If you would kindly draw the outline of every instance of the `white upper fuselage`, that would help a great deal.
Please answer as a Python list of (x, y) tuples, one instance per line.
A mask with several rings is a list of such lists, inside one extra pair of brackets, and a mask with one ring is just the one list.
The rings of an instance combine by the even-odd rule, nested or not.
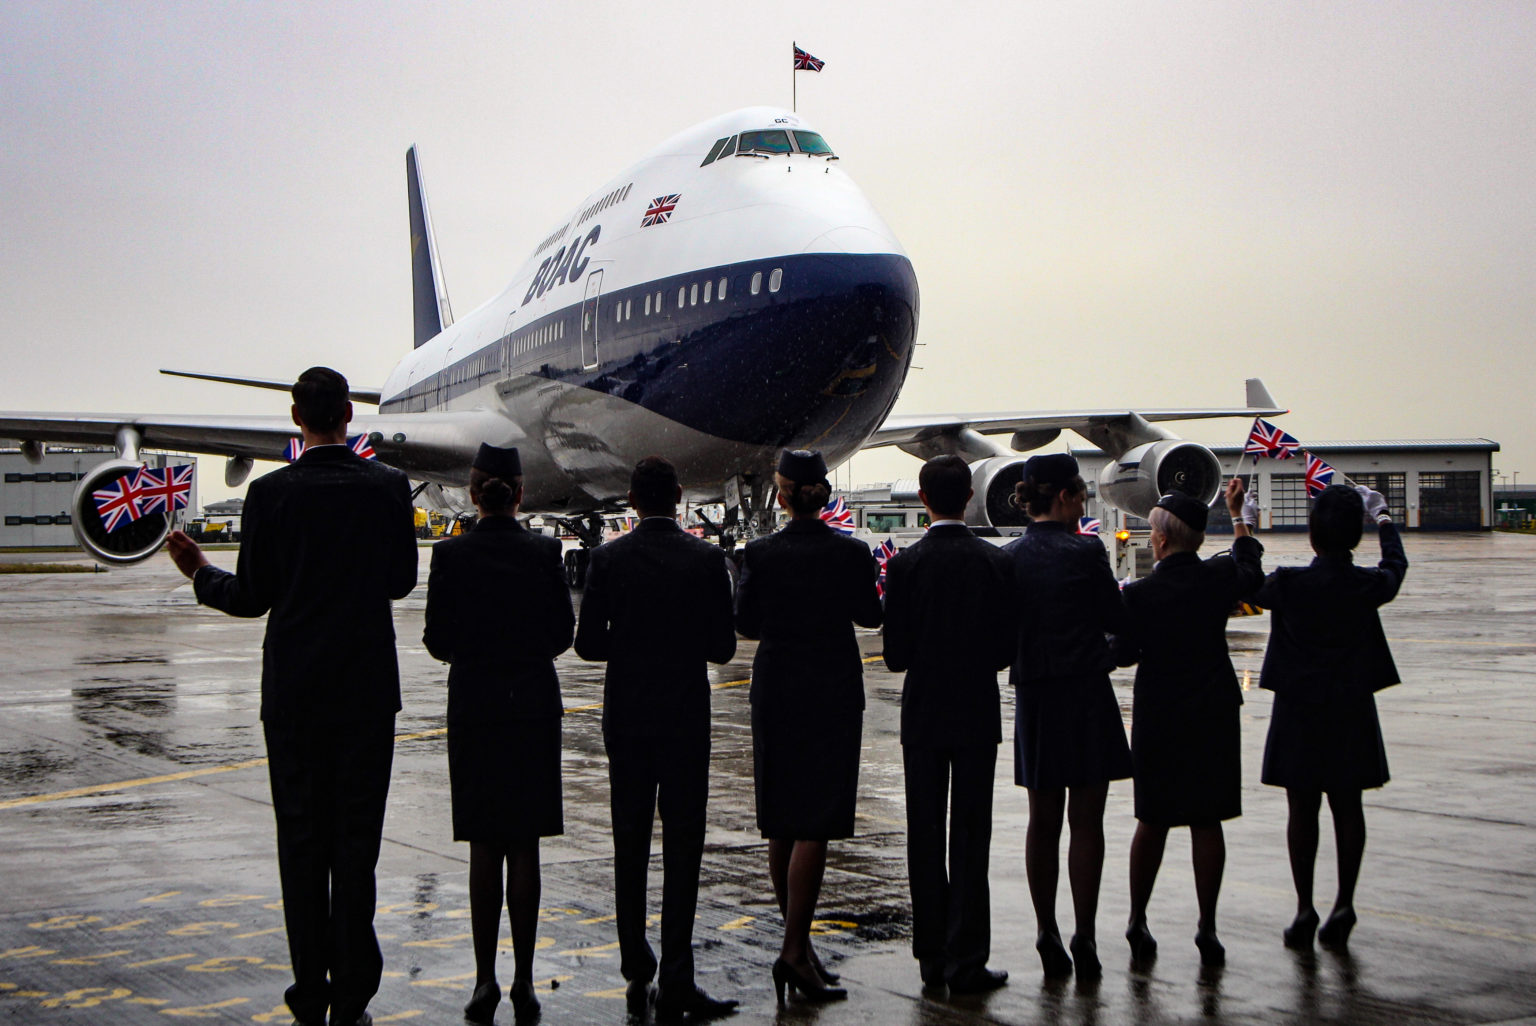
[[(748, 108), (701, 124), (671, 138), (583, 199), (563, 220), (541, 233), (537, 247), (504, 290), (401, 360), (384, 387), (381, 413), (482, 409), (506, 416), (506, 437), (489, 441), (522, 449), (529, 509), (575, 509), (622, 500), (630, 468), (640, 457), (657, 452), (677, 462), (690, 498), (714, 498), (727, 478), (770, 468), (781, 445), (817, 446), (836, 464), (857, 449), (888, 414), (910, 359), (917, 314), (916, 281), (898, 241), (833, 155), (800, 151), (820, 148), (820, 137), (799, 116), (774, 108)], [(768, 152), (782, 137), (794, 152)], [(705, 161), (729, 139), (729, 154)], [(463, 483), (457, 473), (442, 475), (442, 483)], [(759, 152), (732, 152), (752, 143)]]

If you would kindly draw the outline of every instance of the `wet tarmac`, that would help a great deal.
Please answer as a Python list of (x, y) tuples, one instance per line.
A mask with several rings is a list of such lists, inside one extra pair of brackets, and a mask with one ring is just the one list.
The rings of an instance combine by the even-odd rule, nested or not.
[[(1257, 782), (1270, 695), (1252, 688), (1243, 709), (1244, 817), (1227, 825), (1229, 854), (1219, 922), (1229, 966), (1203, 974), (1192, 941), (1195, 907), (1186, 835), (1174, 832), (1150, 913), (1162, 956), (1148, 971), (1132, 971), (1124, 941), (1126, 853), (1133, 824), (1129, 783), (1112, 787), (1106, 818), (1108, 846), (1099, 928), (1106, 972), (1099, 984), (1048, 984), (1041, 979), (1023, 866), (1026, 796), (1012, 785), (1011, 748), (1000, 750), (992, 858), (993, 966), (1011, 972), (1010, 986), (985, 998), (924, 997), (910, 952), (897, 703), (901, 680), (883, 671), (878, 633), (861, 631), (868, 692), (858, 838), (834, 843), (817, 928), (817, 949), (845, 976), (851, 999), (832, 1007), (776, 1006), (768, 972), (780, 931), (753, 816), (746, 680), (753, 647), (745, 642), (732, 665), (716, 669), (710, 823), (696, 933), (701, 985), (744, 1003), (733, 1023), (1176, 1023), (1193, 1022), (1536, 1023), (1536, 539), (1504, 535), (1417, 536), (1406, 540), (1413, 564), (1404, 593), (1383, 617), (1405, 684), (1378, 697), (1394, 780), (1365, 798), (1370, 835), (1350, 956), (1291, 953), (1279, 941), (1294, 906), (1284, 848), (1285, 796)], [(137, 567), (104, 574), (6, 574), (0, 581), (0, 1019), (21, 1023), (290, 1022), (280, 998), (289, 978), (258, 709), (262, 625), (200, 609), (165, 557)], [(379, 880), (384, 985), (372, 1007), (376, 1022), (458, 1023), (473, 980), (463, 846), (450, 842), (444, 727), (444, 670), (419, 645), (424, 589), (396, 606), (404, 696)], [(599, 733), (601, 668), (563, 656), (566, 834), (543, 844), (543, 911), (536, 968), (546, 1023), (626, 1021), (612, 916), (606, 770)], [(1229, 634), (1238, 671), (1255, 683), (1269, 622), (1260, 617), (1234, 621)], [(1269, 564), (1303, 562), (1304, 537), (1269, 536)], [(1331, 833), (1325, 824), (1317, 869), (1320, 903), (1333, 886)], [(1115, 677), (1128, 720), (1130, 674)], [(1071, 916), (1064, 880), (1058, 904), (1065, 924)], [(659, 908), (660, 864), (654, 866), (652, 908)]]

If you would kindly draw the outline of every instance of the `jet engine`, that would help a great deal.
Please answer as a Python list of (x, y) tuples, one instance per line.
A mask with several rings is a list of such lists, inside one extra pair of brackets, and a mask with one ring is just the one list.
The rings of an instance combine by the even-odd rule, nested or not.
[(1025, 526), (1029, 521), (1029, 517), (1012, 503), (1015, 487), (1023, 478), (1025, 459), (1017, 456), (998, 455), (971, 463), (973, 497), (965, 512), (965, 521), (972, 526), (1011, 527)]
[(1223, 471), (1215, 455), (1203, 445), (1176, 439), (1163, 439), (1136, 446), (1105, 465), (1100, 477), (1100, 495), (1120, 508), (1141, 517), (1147, 517), (1160, 495), (1175, 491), (1184, 492), (1209, 505), (1214, 500), (1221, 487)]
[(158, 550), (167, 538), (172, 526), (172, 517), (166, 513), (149, 513), (109, 531), (103, 521), (92, 493), (111, 485), (120, 479), (138, 473), (142, 466), (139, 462), (120, 458), (108, 461), (93, 469), (79, 482), (72, 500), (72, 525), (78, 544), (96, 559), (108, 564), (125, 565), (142, 561)]

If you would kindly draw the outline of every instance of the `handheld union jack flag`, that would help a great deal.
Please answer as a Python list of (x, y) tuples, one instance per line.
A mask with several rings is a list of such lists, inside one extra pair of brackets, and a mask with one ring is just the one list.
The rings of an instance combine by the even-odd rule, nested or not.
[(1261, 454), (1277, 459), (1292, 459), (1299, 448), (1299, 441), (1278, 427), (1256, 417), (1245, 447), (1245, 454), (1253, 454), (1256, 460)]
[(794, 71), (805, 70), (816, 72), (820, 72), (826, 62), (811, 55), (796, 45), (794, 49)]
[(157, 512), (167, 512), (188, 507), (193, 479), (194, 465), (167, 467), (160, 472), (146, 467), (139, 472), (137, 485), (143, 497), (141, 512), (145, 515)]
[(1309, 497), (1315, 497), (1332, 484), (1335, 469), (1311, 453), (1305, 453), (1306, 458), (1305, 483)]
[(355, 453), (365, 459), (377, 460), (377, 453), (370, 444), (368, 434), (364, 433), (348, 439), (348, 444)]
[(670, 194), (653, 199), (642, 217), (642, 227), (647, 227), (667, 222), (680, 199), (680, 194)]
[(302, 455), (306, 448), (305, 444), (301, 438), (295, 438), (289, 440), (284, 453), (284, 459), (290, 463), (294, 462)]
[(821, 519), (836, 530), (842, 533), (851, 534), (855, 528), (853, 513), (847, 506), (843, 498), (839, 496), (822, 509), (820, 515)]
[(127, 473), (106, 487), (94, 490), (92, 494), (104, 526), (110, 533), (143, 516), (144, 496), (140, 486), (142, 467), (140, 472)]
[(1093, 516), (1081, 516), (1077, 534), (1082, 535), (1088, 535), (1097, 536), (1101, 530), (1102, 524), (1100, 520)]
[(887, 564), (890, 558), (896, 554), (897, 550), (893, 540), (889, 537), (872, 551), (879, 566), (879, 572), (876, 584), (877, 595), (884, 597)]

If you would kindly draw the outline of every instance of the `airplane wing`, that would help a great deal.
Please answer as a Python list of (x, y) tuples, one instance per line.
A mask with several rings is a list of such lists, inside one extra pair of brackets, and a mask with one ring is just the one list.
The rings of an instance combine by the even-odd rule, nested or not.
[[(163, 369), (159, 372), (164, 375), (212, 381), (286, 392), (290, 392), (294, 383), (288, 380), (262, 379)], [(381, 402), (381, 389), (369, 389), (351, 388), (348, 397), (355, 402), (377, 405)]]
[[(133, 414), (0, 412), (0, 438), (67, 444), (117, 445), (125, 428), (136, 436), (136, 447), (283, 462), (288, 442), (300, 434), (288, 416), (144, 415)], [(356, 416), (351, 423), (350, 433), (367, 433), (379, 459), (416, 477), (451, 484), (461, 484), (481, 440), (505, 437), (510, 422), (486, 410)]]
[[(1050, 443), (1064, 430), (1074, 430), (1103, 448), (1114, 450), (1124, 447), (1115, 442), (1145, 436), (1149, 424), (1161, 421), (1272, 416), (1289, 412), (1276, 404), (1260, 379), (1247, 379), (1247, 405), (1240, 407), (1072, 410), (959, 414), (891, 415), (864, 445), (865, 449), (894, 445), (923, 459), (942, 453), (953, 453), (972, 460), (1012, 451), (1029, 451)], [(1007, 450), (983, 436), (1011, 434)]]

